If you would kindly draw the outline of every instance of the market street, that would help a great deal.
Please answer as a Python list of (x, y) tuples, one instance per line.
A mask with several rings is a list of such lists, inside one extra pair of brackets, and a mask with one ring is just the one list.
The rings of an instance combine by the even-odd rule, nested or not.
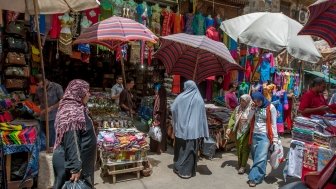
[[(215, 158), (212, 160), (206, 160), (204, 159), (198, 162), (197, 173), (196, 177), (187, 180), (179, 178), (172, 170), (173, 150), (170, 146), (168, 153), (164, 153), (161, 155), (150, 155), (149, 157), (153, 167), (153, 174), (149, 177), (143, 177), (139, 180), (136, 179), (136, 174), (117, 175), (117, 184), (112, 185), (112, 177), (105, 177), (103, 180), (100, 176), (100, 170), (95, 172), (96, 189), (106, 189), (110, 188), (127, 189), (135, 188), (138, 189), (182, 189), (186, 188), (199, 189), (210, 189), (214, 188), (229, 189), (235, 189), (246, 188), (248, 187), (247, 180), (247, 174), (242, 175), (238, 175), (235, 167), (237, 166), (237, 159), (235, 152), (221, 153), (217, 153)], [(270, 165), (267, 166), (267, 175), (264, 182), (256, 187), (259, 189), (275, 189), (284, 184), (282, 172), (285, 163), (282, 163), (278, 169), (272, 172)], [(287, 155), (288, 148), (291, 140), (288, 135), (282, 142)], [(291, 178), (287, 178), (288, 183), (300, 179)], [(250, 166), (252, 163), (251, 158), (248, 163)]]

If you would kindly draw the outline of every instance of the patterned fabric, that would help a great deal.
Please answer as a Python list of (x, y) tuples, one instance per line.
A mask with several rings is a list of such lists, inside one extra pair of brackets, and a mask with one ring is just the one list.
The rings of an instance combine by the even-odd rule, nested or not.
[(89, 91), (89, 84), (82, 80), (77, 79), (71, 81), (68, 86), (66, 90), (62, 100), (60, 102), (59, 108), (56, 117), (55, 123), (56, 135), (56, 140), (54, 148), (56, 149), (60, 144), (62, 140), (64, 133), (70, 130), (86, 130), (85, 112), (88, 112), (87, 107), (83, 105), (82, 100), (86, 95)]
[(171, 30), (173, 25), (173, 13), (169, 12), (168, 10), (164, 10), (163, 12), (162, 10), (162, 15), (164, 18), (162, 27), (162, 31), (161, 35), (164, 36), (170, 35), (171, 34)]

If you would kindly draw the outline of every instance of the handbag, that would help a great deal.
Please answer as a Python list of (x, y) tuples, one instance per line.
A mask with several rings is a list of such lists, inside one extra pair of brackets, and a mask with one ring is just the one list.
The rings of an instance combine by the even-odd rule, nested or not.
[(8, 37), (7, 40), (8, 45), (9, 49), (20, 50), (26, 52), (28, 52), (28, 48), (27, 44), (24, 39), (21, 39), (12, 37)]
[(25, 26), (23, 21), (13, 21), (9, 22), (6, 28), (6, 33), (11, 34), (16, 34), (24, 37), (26, 35)]
[(24, 80), (16, 79), (6, 79), (5, 82), (5, 87), (9, 89), (10, 88), (20, 88), (20, 89), (24, 88), (25, 84), (25, 81)]
[(6, 63), (9, 64), (24, 65), (26, 64), (26, 62), (24, 54), (20, 53), (13, 52), (9, 52), (7, 55), (6, 59)]

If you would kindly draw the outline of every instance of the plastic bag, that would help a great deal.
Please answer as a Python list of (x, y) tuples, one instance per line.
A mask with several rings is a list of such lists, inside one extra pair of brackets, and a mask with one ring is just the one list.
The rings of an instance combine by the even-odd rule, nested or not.
[(80, 180), (76, 182), (70, 181), (66, 181), (62, 188), (63, 189), (92, 189), (92, 186), (87, 182), (83, 180)]
[(152, 139), (156, 141), (161, 142), (162, 138), (162, 133), (160, 127), (156, 126), (152, 126), (149, 131), (148, 134)]
[(273, 144), (270, 148), (271, 155), (270, 156), (270, 164), (272, 168), (273, 169), (279, 168), (278, 167), (281, 162), (283, 162), (284, 158), (284, 154), (283, 147), (280, 140), (279, 139), (278, 143)]

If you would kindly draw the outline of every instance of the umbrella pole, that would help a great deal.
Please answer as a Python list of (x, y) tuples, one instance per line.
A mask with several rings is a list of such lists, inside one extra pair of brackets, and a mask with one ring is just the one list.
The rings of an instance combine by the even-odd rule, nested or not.
[(126, 79), (125, 72), (124, 59), (122, 55), (122, 52), (120, 52), (121, 54), (121, 62), (122, 74), (124, 87), (126, 87)]
[(197, 54), (197, 57), (194, 70), (193, 77), (193, 82), (194, 80), (197, 84), (196, 79), (197, 67), (198, 65), (199, 57)]
[(40, 32), (39, 22), (37, 6), (37, 0), (33, 0), (34, 5), (35, 19), (37, 27), (37, 32), (38, 42), (40, 53), (40, 61), (42, 74), (43, 84), (44, 97), (45, 107), (45, 114), (46, 140), (46, 147), (47, 153), (49, 153), (51, 152), (49, 148), (49, 126), (48, 109), (47, 92), (45, 79), (44, 60), (43, 55), (43, 51)]

